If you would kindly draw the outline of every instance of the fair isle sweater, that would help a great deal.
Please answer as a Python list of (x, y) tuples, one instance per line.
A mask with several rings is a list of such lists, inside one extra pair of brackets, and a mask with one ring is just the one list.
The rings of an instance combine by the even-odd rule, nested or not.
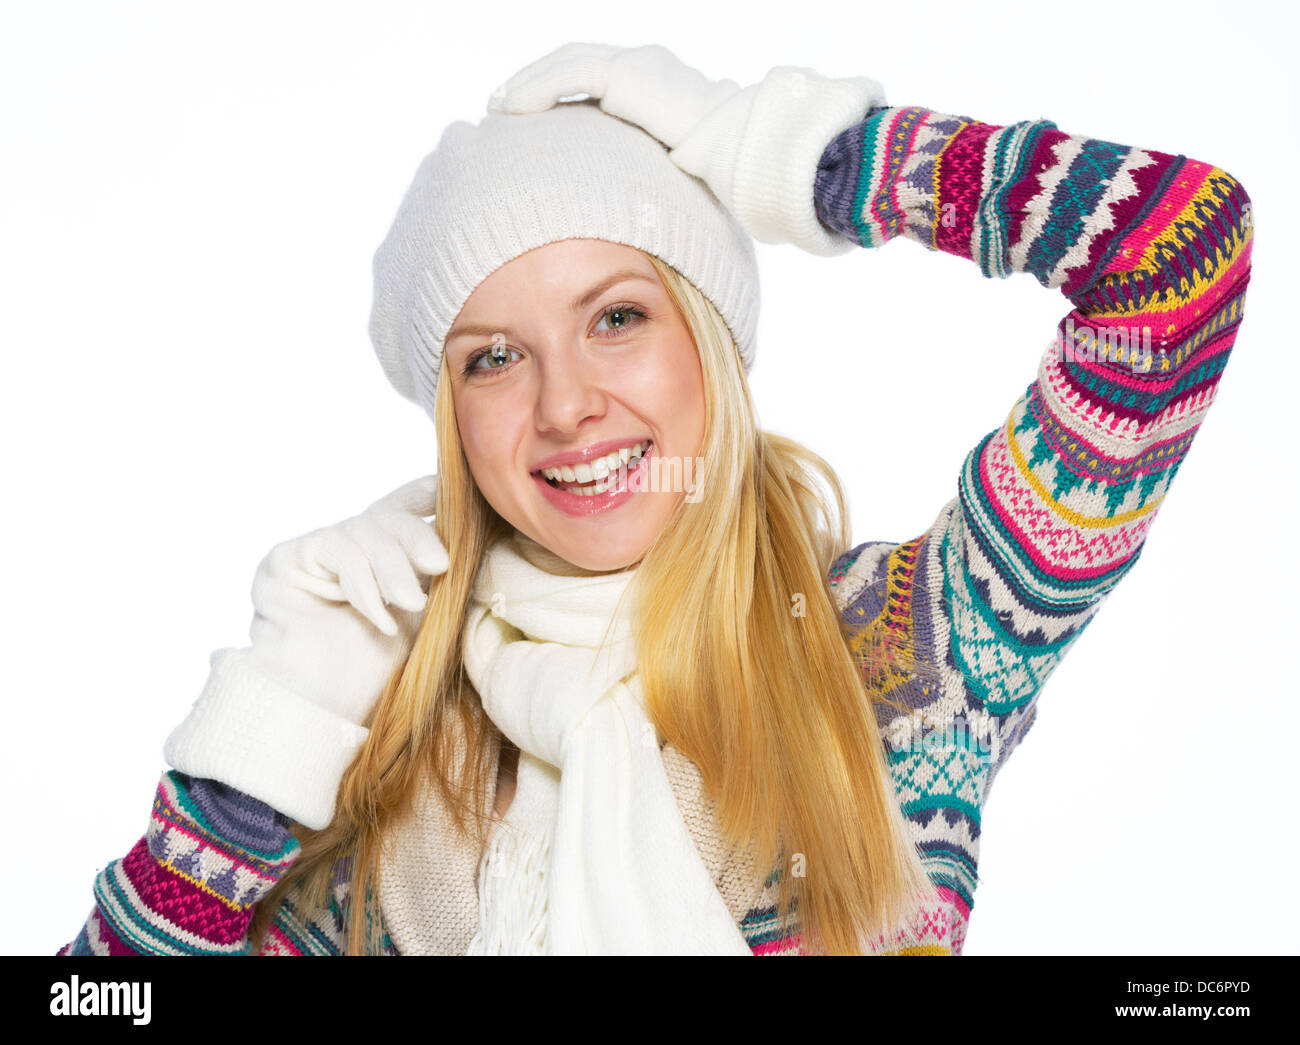
[[(1249, 198), (1234, 178), (1209, 163), (1063, 133), (1047, 120), (997, 126), (913, 107), (879, 108), (828, 143), (815, 180), (815, 210), (825, 227), (867, 248), (900, 236), (969, 259), (989, 278), (1023, 271), (1063, 293), (1071, 306), (1024, 393), (965, 458), (953, 498), (924, 533), (904, 543), (868, 542), (846, 551), (832, 566), (829, 582), (867, 685), (900, 705), (876, 704), (900, 805), (941, 904), (921, 913), (911, 933), (875, 947), (882, 954), (960, 954), (974, 903), (983, 809), (995, 776), (1034, 721), (1039, 695), (1051, 673), (1140, 555), (1147, 533), (1213, 399), (1241, 320), (1253, 238)], [(263, 803), (217, 782), (167, 772), (158, 786), (146, 835), (97, 877), (90, 919), (60, 954), (245, 954), (253, 908), (299, 854), (287, 819)], [(349, 901), (343, 861), (328, 910), (301, 910), (291, 897), (277, 912), (262, 954), (339, 954)], [(802, 954), (797, 911), (779, 925), (773, 905), (780, 867), (734, 912), (755, 955)], [(919, 674), (863, 652), (881, 641), (933, 668)], [(400, 951), (385, 932), (385, 952)]]

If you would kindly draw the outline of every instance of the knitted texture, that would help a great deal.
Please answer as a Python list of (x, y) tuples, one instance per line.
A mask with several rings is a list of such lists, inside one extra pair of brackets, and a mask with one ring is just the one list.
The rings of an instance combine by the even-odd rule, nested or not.
[[(1037, 375), (1001, 422), (966, 455), (956, 494), (922, 535), (901, 543), (869, 542), (850, 549), (833, 564), (829, 580), (866, 683), (909, 710), (876, 704), (898, 799), (941, 902), (896, 939), (875, 941), (879, 954), (961, 954), (974, 901), (983, 809), (995, 776), (1033, 723), (1042, 686), (1112, 591), (1135, 565), (1160, 506), (1213, 400), (1241, 320), (1253, 235), (1248, 196), (1236, 180), (1211, 164), (1062, 133), (1045, 120), (999, 127), (916, 108), (886, 108), (835, 137), (823, 153), (814, 194), (819, 220), (853, 243), (873, 247), (899, 236), (972, 260), (989, 277), (1029, 271), (1043, 286), (1060, 288), (1072, 305), (1038, 364)], [(177, 851), (148, 839), (103, 873), (87, 928), (61, 953), (237, 953), (252, 904), (295, 855), (288, 833), (267, 809), (235, 793), (167, 774), (154, 813), (246, 874), (233, 895), (226, 878), (196, 877)], [(329, 910), (309, 913), (284, 905), (265, 953), (338, 953), (346, 890), (342, 886)], [(776, 867), (737, 921), (755, 955), (802, 953), (797, 911), (781, 924), (773, 907), (781, 869)], [(711, 869), (720, 864), (701, 828), (701, 812), (675, 783), (684, 816)], [(257, 815), (278, 834), (252, 842), (232, 826)], [(918, 673), (879, 652), (908, 654), (932, 669)]]
[(170, 734), (163, 750), (167, 762), (189, 776), (218, 778), (237, 788), (251, 792), (302, 823), (320, 830), (332, 820), (338, 782), (366, 739), (367, 729), (277, 683), (255, 667), (248, 649), (223, 648), (210, 654), (211, 673), (189, 716)]

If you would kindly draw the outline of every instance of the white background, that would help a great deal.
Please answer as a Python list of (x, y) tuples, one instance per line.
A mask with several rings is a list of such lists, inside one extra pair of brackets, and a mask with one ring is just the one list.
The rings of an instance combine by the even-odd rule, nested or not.
[[(8, 953), (50, 953), (74, 937), (89, 910), (94, 874), (144, 832), (165, 738), (203, 687), (212, 649), (247, 643), (252, 572), (273, 543), (345, 517), (434, 464), (431, 424), (387, 385), (367, 340), (371, 258), (416, 167), (450, 120), (480, 118), (492, 87), (567, 40), (663, 44), (710, 76), (752, 84), (775, 64), (880, 79), (892, 104), (915, 104), (1000, 124), (1042, 116), (1066, 131), (1190, 156), (1227, 168), (1252, 195), (1259, 232), (1245, 322), (1217, 401), (1153, 528), (1149, 548), (1042, 692), (1040, 719), (998, 780), (985, 810), (981, 875), (966, 953), (1289, 953), (1295, 950), (1294, 691), (1297, 346), (1282, 318), (1295, 303), (1295, 89), (1292, 35), (1258, 4), (1118, 5), (823, 3), (755, 8), (689, 3), (227, 3), (6, 3), (0, 16), (0, 424), (3, 428), (4, 839), (0, 947)], [(753, 387), (765, 427), (796, 436), (832, 461), (852, 495), (854, 538), (902, 541), (922, 533), (952, 496), (966, 451), (1006, 418), (1069, 303), (1028, 276), (987, 281), (971, 263), (902, 242), (829, 260), (760, 244), (764, 298)]]

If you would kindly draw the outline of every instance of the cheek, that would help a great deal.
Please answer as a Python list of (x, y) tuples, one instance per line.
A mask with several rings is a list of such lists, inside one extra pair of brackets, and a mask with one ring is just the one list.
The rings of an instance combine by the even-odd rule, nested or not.
[(457, 403), (456, 416), (462, 446), (472, 476), (481, 491), (491, 500), (490, 492), (494, 476), (501, 474), (500, 462), (493, 460), (493, 452), (500, 454), (500, 448), (503, 444), (499, 432), (494, 435), (491, 415), (489, 411)]
[(681, 439), (694, 442), (697, 446), (703, 434), (705, 414), (703, 377), (697, 350), (689, 337), (685, 336), (674, 343), (673, 349), (665, 354), (665, 365), (659, 377), (660, 393), (666, 409), (666, 416), (671, 417)]

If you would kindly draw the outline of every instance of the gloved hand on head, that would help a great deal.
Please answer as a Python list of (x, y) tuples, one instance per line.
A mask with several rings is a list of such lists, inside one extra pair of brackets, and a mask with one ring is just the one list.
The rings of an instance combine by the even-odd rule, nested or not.
[(546, 111), (563, 99), (584, 94), (599, 101), (601, 110), (639, 126), (668, 147), (673, 163), (704, 182), (754, 239), (768, 243), (792, 243), (810, 253), (827, 256), (848, 252), (853, 244), (822, 226), (815, 215), (813, 190), (818, 163), (824, 150), (836, 135), (864, 119), (870, 109), (885, 103), (881, 85), (866, 77), (831, 79), (805, 67), (775, 66), (760, 83), (743, 88), (730, 79), (712, 81), (659, 44), (628, 48), (592, 43), (569, 43), (526, 66), (491, 93), (488, 112), (523, 113)]

